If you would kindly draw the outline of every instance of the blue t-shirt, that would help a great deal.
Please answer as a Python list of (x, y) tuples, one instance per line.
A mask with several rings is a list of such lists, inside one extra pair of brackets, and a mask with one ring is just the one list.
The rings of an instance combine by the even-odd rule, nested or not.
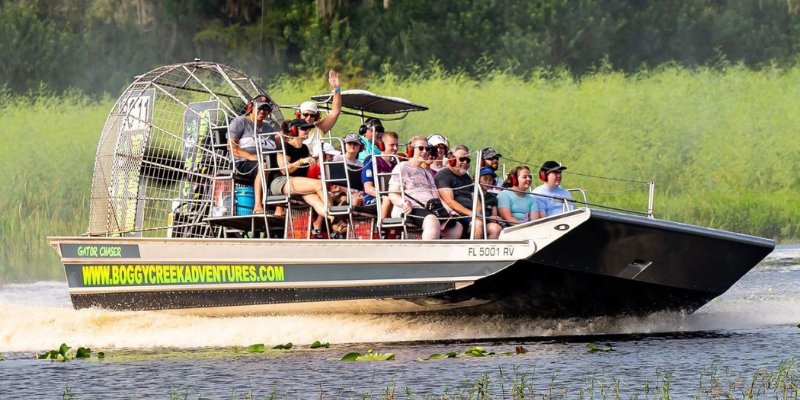
[[(565, 209), (565, 203), (563, 200), (551, 198), (549, 197), (535, 196), (539, 210), (544, 211), (546, 217), (559, 214), (574, 208), (574, 204), (567, 203)], [(545, 184), (543, 184), (534, 189), (533, 194), (539, 194), (573, 200), (572, 195), (565, 189), (558, 187), (551, 189)]]
[[(370, 156), (365, 162), (362, 170), (361, 171), (361, 180), (364, 185), (369, 182), (374, 184), (373, 169), (372, 162), (374, 158)], [(394, 166), (381, 157), (378, 157), (377, 166), (378, 173), (391, 173)], [(375, 197), (365, 193), (363, 201), (365, 205), (371, 203), (375, 198)], [(388, 179), (389, 175), (386, 175), (384, 179)], [(386, 186), (381, 189), (386, 190)]]
[(498, 209), (510, 209), (513, 217), (522, 222), (527, 222), (530, 218), (530, 213), (539, 211), (536, 199), (531, 195), (526, 195), (520, 196), (515, 192), (505, 190), (497, 195), (497, 205)]
[(360, 161), (365, 163), (367, 158), (373, 155), (379, 155), (382, 153), (377, 145), (377, 139), (374, 146), (370, 140), (369, 140), (364, 136), (362, 136), (361, 139), (364, 149), (360, 152), (359, 152), (357, 157), (358, 161)]

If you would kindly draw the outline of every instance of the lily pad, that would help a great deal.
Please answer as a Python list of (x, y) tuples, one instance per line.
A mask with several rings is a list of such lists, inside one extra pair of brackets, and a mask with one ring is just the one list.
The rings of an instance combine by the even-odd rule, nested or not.
[(289, 342), (285, 344), (280, 344), (273, 347), (272, 348), (272, 349), (281, 350), (288, 350), (292, 348), (293, 346), (291, 342)]
[(311, 349), (322, 348), (328, 348), (330, 347), (330, 343), (329, 342), (325, 342), (323, 343), (319, 341), (316, 341), (309, 346)]
[(458, 353), (454, 352), (450, 352), (443, 354), (435, 353), (424, 359), (419, 359), (422, 360), (434, 360), (450, 358), (454, 358), (458, 357)]
[(249, 353), (263, 353), (265, 350), (265, 345), (261, 343), (257, 344), (254, 344), (247, 347), (246, 350)]
[(85, 358), (89, 358), (91, 354), (91, 349), (89, 348), (79, 347), (76, 352), (75, 358), (83, 359)]
[(37, 359), (48, 359), (55, 360), (63, 362), (69, 360), (71, 357), (70, 347), (64, 343), (62, 343), (58, 350), (47, 351), (41, 354), (37, 354)]
[(494, 352), (490, 352), (479, 346), (475, 346), (465, 351), (464, 354), (474, 357), (482, 357), (486, 356), (495, 355), (495, 353)]
[(597, 351), (608, 352), (613, 351), (613, 348), (610, 346), (603, 346), (592, 343), (587, 343), (585, 346), (589, 352), (599, 352)]
[(395, 360), (395, 353), (385, 353), (373, 352), (372, 350), (368, 350), (366, 354), (362, 355), (357, 352), (352, 352), (345, 355), (340, 361), (380, 361)]

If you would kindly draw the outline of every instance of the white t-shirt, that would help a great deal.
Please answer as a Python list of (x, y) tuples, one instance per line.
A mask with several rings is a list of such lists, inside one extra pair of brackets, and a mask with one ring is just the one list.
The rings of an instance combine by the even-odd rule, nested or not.
[[(415, 167), (406, 162), (400, 162), (392, 171), (392, 175), (389, 182), (390, 186), (395, 185), (400, 185), (400, 179), (402, 179), (402, 186), (407, 199), (409, 200), (413, 208), (423, 208), (427, 201), (433, 198), (438, 198), (438, 190), (432, 175), (429, 171), (419, 167)], [(394, 207), (392, 211), (392, 217), (396, 218), (401, 216), (402, 212), (402, 207)], [(411, 196), (418, 201), (415, 201), (407, 196)]]

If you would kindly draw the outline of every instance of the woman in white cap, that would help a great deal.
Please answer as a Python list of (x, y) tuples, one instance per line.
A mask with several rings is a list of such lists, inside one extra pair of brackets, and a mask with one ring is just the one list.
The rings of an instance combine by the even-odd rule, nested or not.
[(432, 160), (430, 167), (434, 174), (435, 174), (444, 167), (443, 160), (449, 156), (449, 144), (448, 140), (445, 136), (438, 134), (433, 134), (427, 137), (428, 144), (437, 150), (430, 152), (429, 159)]
[(306, 101), (300, 104), (296, 112), (295, 118), (303, 118), (306, 122), (315, 126), (309, 133), (308, 138), (303, 142), (309, 147), (312, 156), (318, 157), (322, 149), (322, 136), (329, 136), (329, 132), (336, 123), (341, 112), (341, 91), (338, 73), (331, 69), (328, 74), (328, 79), (330, 84), (333, 89), (333, 96), (331, 109), (323, 119), (320, 114), (317, 104), (313, 101)]

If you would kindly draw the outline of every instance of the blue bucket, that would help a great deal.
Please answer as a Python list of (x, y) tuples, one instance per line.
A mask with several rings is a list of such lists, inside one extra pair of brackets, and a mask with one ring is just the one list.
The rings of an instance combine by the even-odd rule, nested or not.
[(236, 215), (250, 215), (252, 214), (255, 201), (254, 194), (254, 188), (250, 186), (240, 186), (235, 189)]

